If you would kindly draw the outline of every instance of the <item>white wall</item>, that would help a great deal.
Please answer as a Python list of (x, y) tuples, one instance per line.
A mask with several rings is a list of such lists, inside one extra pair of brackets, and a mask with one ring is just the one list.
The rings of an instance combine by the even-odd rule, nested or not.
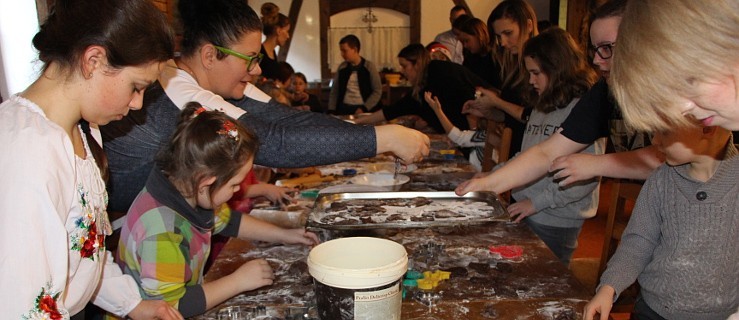
[[(296, 71), (304, 73), (309, 82), (320, 79), (320, 28), (319, 1), (315, 0), (303, 1), (291, 43), (291, 49), (286, 61), (291, 64)], [(267, 2), (271, 2), (279, 6), (281, 14), (289, 15), (291, 0), (250, 0), (249, 5), (255, 10), (259, 17), (261, 17), (260, 9), (263, 3)]]
[(23, 90), (33, 82), (37, 76), (40, 65), (37, 61), (37, 53), (30, 42), (38, 29), (38, 22), (35, 1), (19, 1), (1, 0), (0, 5), (0, 93), (4, 99)]
[[(451, 23), (449, 20), (449, 11), (455, 4), (451, 1), (425, 0), (421, 0), (421, 42), (426, 45), (433, 40), (437, 34), (451, 29)], [(485, 23), (491, 11), (499, 4), (501, 0), (467, 0), (466, 2), (472, 12), (473, 16), (480, 19)]]
[[(288, 55), (287, 62), (291, 64), (297, 72), (301, 72), (305, 74), (308, 81), (320, 80), (321, 71), (320, 64), (320, 28), (319, 1), (313, 0), (303, 1), (295, 31), (301, 31), (295, 33), (291, 42), (291, 54)], [(289, 9), (286, 8), (286, 16)]]

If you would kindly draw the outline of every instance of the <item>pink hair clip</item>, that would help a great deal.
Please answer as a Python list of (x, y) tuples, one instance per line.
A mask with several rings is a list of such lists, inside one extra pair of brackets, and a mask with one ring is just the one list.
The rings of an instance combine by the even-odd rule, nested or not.
[(239, 139), (238, 131), (236, 127), (235, 123), (234, 123), (230, 121), (224, 121), (222, 124), (221, 129), (217, 132), (218, 134), (226, 136), (226, 137), (234, 139), (234, 141), (238, 141)]
[(191, 117), (191, 118), (195, 118), (196, 117), (202, 113), (206, 111), (208, 111), (203, 107), (202, 106), (195, 110)]

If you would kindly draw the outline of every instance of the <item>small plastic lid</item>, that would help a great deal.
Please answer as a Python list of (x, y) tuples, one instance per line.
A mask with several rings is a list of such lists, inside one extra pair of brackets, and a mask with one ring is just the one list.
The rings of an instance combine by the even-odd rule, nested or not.
[(300, 192), (301, 197), (306, 198), (317, 198), (319, 191), (318, 189), (313, 189), (309, 190), (305, 190)]

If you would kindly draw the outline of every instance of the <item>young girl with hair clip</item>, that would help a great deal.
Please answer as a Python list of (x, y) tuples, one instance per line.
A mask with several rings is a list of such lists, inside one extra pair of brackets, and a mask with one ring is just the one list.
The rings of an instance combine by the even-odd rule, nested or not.
[(487, 22), (488, 29), (495, 35), (493, 53), (495, 61), (499, 65), (500, 91), (488, 90), (484, 88), (478, 89), (481, 93), (480, 98), (468, 101), (464, 106), (464, 112), (480, 117), (492, 118), (492, 109), (498, 109), (505, 112), (505, 125), (513, 130), (510, 154), (515, 154), (519, 151), (526, 123), (532, 109), (523, 106), (523, 96), (526, 85), (526, 73), (521, 52), (526, 41), (538, 34), (537, 23), (537, 18), (532, 6), (524, 0), (505, 0), (496, 6), (489, 16)]
[[(524, 102), (534, 107), (523, 138), (521, 150), (526, 151), (555, 133), (560, 125), (569, 114), (581, 95), (585, 93), (596, 80), (596, 75), (588, 64), (584, 54), (567, 32), (559, 28), (550, 28), (526, 42), (522, 54), (529, 77), (529, 89), (524, 95)], [(507, 208), (515, 222), (525, 221), (565, 265), (569, 264), (572, 254), (577, 246), (577, 238), (585, 219), (593, 217), (597, 211), (599, 179), (593, 179), (565, 188), (560, 187), (551, 176), (545, 176), (522, 187), (512, 190), (512, 197), (517, 201)], [(587, 147), (583, 152), (593, 154), (602, 154), (604, 149), (603, 142), (599, 141)], [(441, 118), (439, 102), (427, 94), (427, 100)], [(506, 165), (502, 162), (494, 170)]]
[(103, 125), (122, 118), (131, 110), (141, 109), (144, 91), (158, 76), (167, 60), (173, 57), (174, 39), (164, 16), (148, 0), (118, 0), (78, 1), (58, 0), (32, 40), (43, 66), (40, 76), (25, 90), (12, 96), (0, 106), (0, 149), (4, 155), (0, 160), (0, 255), (0, 296), (3, 319), (64, 319), (84, 317), (84, 307), (90, 302), (118, 316), (136, 319), (182, 319), (178, 312), (161, 301), (142, 301), (135, 280), (121, 273), (105, 246), (105, 238), (111, 231), (106, 209), (107, 199), (104, 177), (107, 169), (104, 154), (92, 135), (89, 124)]
[(253, 134), (233, 119), (218, 111), (207, 111), (200, 104), (192, 102), (183, 110), (176, 130), (169, 143), (158, 155), (156, 168), (151, 174), (144, 188), (134, 202), (126, 217), (121, 233), (117, 259), (124, 272), (133, 276), (142, 288), (141, 293), (144, 299), (164, 300), (176, 308), (186, 317), (199, 315), (239, 293), (269, 285), (273, 282), (274, 276), (271, 268), (265, 260), (259, 259), (247, 262), (231, 274), (203, 284), (203, 269), (210, 251), (211, 237), (216, 234), (247, 239), (290, 244), (317, 245), (319, 241), (316, 235), (303, 229), (283, 229), (235, 211), (219, 210), (240, 188), (240, 184), (251, 169), (258, 142)]

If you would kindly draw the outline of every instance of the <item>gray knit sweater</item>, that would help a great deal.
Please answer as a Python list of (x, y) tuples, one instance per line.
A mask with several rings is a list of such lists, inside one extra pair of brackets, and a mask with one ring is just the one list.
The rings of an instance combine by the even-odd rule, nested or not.
[(725, 319), (739, 307), (738, 291), (739, 285), (739, 198), (739, 157), (735, 157), (736, 149), (732, 144), (728, 154), (733, 157), (722, 161), (713, 177), (705, 183), (693, 179), (687, 174), (688, 165), (672, 167), (667, 165), (660, 166), (645, 182), (619, 246), (601, 279), (600, 286), (607, 284), (613, 287), (618, 295), (638, 278), (644, 300), (655, 312), (668, 319)]

